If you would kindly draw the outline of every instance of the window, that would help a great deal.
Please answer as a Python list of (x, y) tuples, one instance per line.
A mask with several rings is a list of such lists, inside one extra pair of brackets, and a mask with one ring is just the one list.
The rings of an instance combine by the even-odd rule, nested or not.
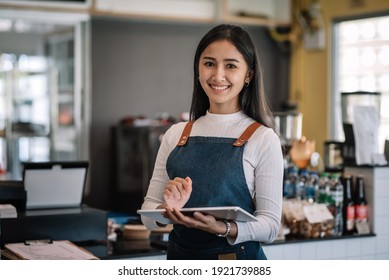
[(363, 19), (338, 21), (334, 25), (334, 49), (333, 78), (331, 126), (331, 135), (333, 139), (344, 141), (344, 137), (341, 114), (341, 92), (349, 92), (360, 91), (377, 92), (381, 93), (380, 125), (379, 138), (380, 152), (383, 153), (385, 139), (389, 139), (389, 16), (379, 16)]

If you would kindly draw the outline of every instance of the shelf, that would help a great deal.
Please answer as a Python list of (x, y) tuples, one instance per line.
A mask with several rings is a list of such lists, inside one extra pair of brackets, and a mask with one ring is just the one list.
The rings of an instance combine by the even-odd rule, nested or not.
[(212, 18), (207, 18), (203, 19), (194, 17), (184, 17), (177, 15), (165, 16), (161, 15), (143, 14), (139, 14), (124, 12), (97, 11), (95, 10), (91, 12), (91, 16), (98, 17), (117, 18), (134, 20), (139, 21), (148, 21), (155, 22), (153, 21), (162, 22), (180, 22), (187, 23), (185, 22), (196, 23), (215, 23), (215, 20)]
[[(287, 26), (291, 24), (291, 0), (187, 0), (183, 1), (171, 0), (95, 0), (93, 1), (89, 0), (86, 4), (72, 5), (62, 1), (60, 5), (47, 4), (43, 3), (39, 5), (22, 0), (23, 4), (7, 1), (0, 4), (0, 8), (7, 8), (50, 11), (55, 12), (79, 12), (89, 16), (98, 17), (120, 18), (125, 19), (143, 21), (175, 22), (190, 23), (206, 23), (210, 24), (223, 23), (231, 23), (247, 25), (266, 26), (272, 27), (277, 26)], [(241, 13), (245, 15), (238, 15)]]
[(71, 13), (77, 12), (81, 13), (82, 12), (87, 12), (90, 8), (92, 0), (85, 0), (84, 2), (67, 0), (57, 1), (35, 1), (21, 0), (17, 1), (13, 0), (3, 0), (0, 4), (0, 8), (11, 8), (16, 9), (41, 10), (57, 12), (59, 11), (64, 12), (73, 12)]
[[(290, 0), (238, 0), (189, 0), (180, 2), (173, 0), (155, 1), (151, 0), (147, 1), (141, 0), (124, 1), (114, 0), (96, 0), (90, 12), (92, 16), (122, 17), (130, 19), (157, 21), (165, 21), (197, 23), (231, 23), (264, 26), (285, 26), (290, 25)], [(244, 13), (245, 15), (238, 15), (238, 13)]]
[(335, 236), (331, 236), (319, 238), (309, 238), (305, 239), (301, 238), (302, 239), (296, 238), (292, 238), (284, 240), (277, 240), (272, 243), (268, 244), (263, 244), (267, 246), (272, 245), (294, 244), (298, 243), (317, 242), (326, 241), (341, 240), (359, 238), (374, 237), (377, 235), (373, 233), (369, 234), (361, 234), (338, 236), (340, 237)]
[(20, 69), (18, 71), (19, 78), (23, 78), (27, 77), (40, 75), (41, 76), (46, 76), (47, 74), (49, 72), (44, 70), (40, 71), (32, 71)]
[(248, 25), (253, 25), (273, 27), (280, 26), (289, 26), (291, 23), (291, 1), (289, 0), (222, 0), (221, 5), (222, 17), (221, 15), (222, 21)]
[(225, 18), (226, 23), (227, 22), (246, 25), (248, 25), (267, 26), (268, 27), (285, 26), (289, 26), (290, 22), (286, 21), (282, 21), (264, 18), (255, 17), (249, 16), (234, 16), (232, 15)]
[(17, 138), (22, 137), (45, 137), (49, 135), (46, 131), (46, 127), (45, 125), (29, 123), (19, 122), (17, 123), (13, 123), (12, 126), (12, 133), (14, 138), (17, 137)]
[(194, 22), (201, 22), (205, 23), (210, 22), (214, 22), (216, 13), (217, 1), (211, 0), (190, 0), (182, 1), (168, 0), (160, 1), (150, 0), (146, 1), (142, 0), (122, 1), (118, 0), (95, 0), (90, 12), (92, 16), (124, 17), (130, 19), (158, 21), (171, 21)]

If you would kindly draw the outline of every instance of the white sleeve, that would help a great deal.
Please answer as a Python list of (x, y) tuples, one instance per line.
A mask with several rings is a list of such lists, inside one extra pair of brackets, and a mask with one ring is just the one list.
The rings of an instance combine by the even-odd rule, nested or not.
[(238, 230), (238, 234), (235, 240), (228, 240), (232, 245), (246, 241), (256, 241), (268, 243), (272, 242), (277, 237), (281, 221), (282, 203), (283, 165), (283, 159), (280, 141), (278, 137), (272, 130), (268, 129), (261, 139), (255, 142), (255, 148), (250, 150), (253, 156), (257, 157), (257, 165), (253, 166), (254, 172), (254, 200), (256, 207), (254, 215), (258, 218), (258, 222), (245, 223), (237, 222)]
[[(164, 202), (163, 193), (164, 188), (166, 184), (169, 179), (166, 169), (166, 164), (168, 156), (177, 144), (185, 123), (178, 123), (169, 128), (166, 132), (162, 139), (155, 162), (153, 174), (149, 184), (148, 190), (145, 198), (141, 208), (144, 209), (155, 209)], [(155, 221), (149, 218), (142, 216), (141, 218), (142, 222), (148, 229), (152, 229), (157, 227)]]

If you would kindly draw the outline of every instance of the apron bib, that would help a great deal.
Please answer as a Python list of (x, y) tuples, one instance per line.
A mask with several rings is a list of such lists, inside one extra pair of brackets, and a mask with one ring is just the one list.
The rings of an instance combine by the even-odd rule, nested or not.
[[(239, 206), (250, 213), (254, 213), (255, 206), (247, 186), (243, 166), (243, 153), (246, 142), (260, 125), (256, 122), (250, 125), (238, 139), (218, 137), (205, 137), (199, 136), (189, 137), (193, 122), (192, 120), (185, 127), (177, 145), (169, 155), (166, 166), (168, 175), (171, 180), (177, 177), (184, 178), (188, 176), (192, 179), (192, 194), (185, 207)], [(250, 241), (230, 246), (226, 238), (220, 238), (215, 235), (201, 230), (189, 228), (181, 225), (175, 225), (169, 236), (169, 246), (167, 254), (167, 259), (220, 259), (224, 258), (231, 259), (267, 259), (259, 242)]]

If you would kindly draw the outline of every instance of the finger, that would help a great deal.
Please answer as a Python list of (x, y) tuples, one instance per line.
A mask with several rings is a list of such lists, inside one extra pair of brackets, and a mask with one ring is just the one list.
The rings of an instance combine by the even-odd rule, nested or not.
[(167, 209), (166, 212), (166, 217), (170, 219), (173, 223), (174, 224), (182, 224), (182, 223), (177, 217), (175, 212), (176, 212), (173, 208), (171, 209)]
[(170, 185), (174, 185), (182, 192), (186, 192), (189, 184), (191, 185), (191, 180), (190, 183), (185, 179), (178, 177), (177, 177), (173, 180), (169, 181), (170, 183)]
[(173, 209), (166, 203), (164, 203), (160, 205), (162, 208), (160, 208), (165, 210), (163, 213), (164, 216), (166, 216), (166, 210), (169, 209)]
[(203, 224), (207, 225), (215, 223), (216, 219), (213, 216), (204, 214), (200, 212), (194, 212), (193, 215), (194, 219)]
[(166, 191), (167, 189), (175, 199), (181, 199), (181, 197), (182, 195), (180, 190), (178, 186), (176, 185), (169, 185), (166, 187)]
[(197, 212), (197, 211), (193, 213), (193, 216), (196, 220), (203, 221), (205, 220), (205, 215), (200, 212)]
[(175, 208), (173, 208), (173, 212), (172, 212), (175, 217), (175, 218), (179, 223), (188, 227), (195, 228), (200, 228), (204, 227), (204, 224), (201, 223), (191, 216), (184, 215), (182, 212)]
[(174, 194), (167, 188), (166, 188), (163, 193), (164, 195), (165, 200), (170, 200), (174, 199)]
[(190, 177), (186, 177), (185, 180), (186, 181), (185, 188), (188, 193), (191, 193), (192, 191), (192, 181)]
[(188, 177), (185, 178), (185, 179), (178, 177), (177, 177), (173, 180), (181, 185), (178, 185), (187, 193), (191, 193), (192, 189), (192, 180)]

